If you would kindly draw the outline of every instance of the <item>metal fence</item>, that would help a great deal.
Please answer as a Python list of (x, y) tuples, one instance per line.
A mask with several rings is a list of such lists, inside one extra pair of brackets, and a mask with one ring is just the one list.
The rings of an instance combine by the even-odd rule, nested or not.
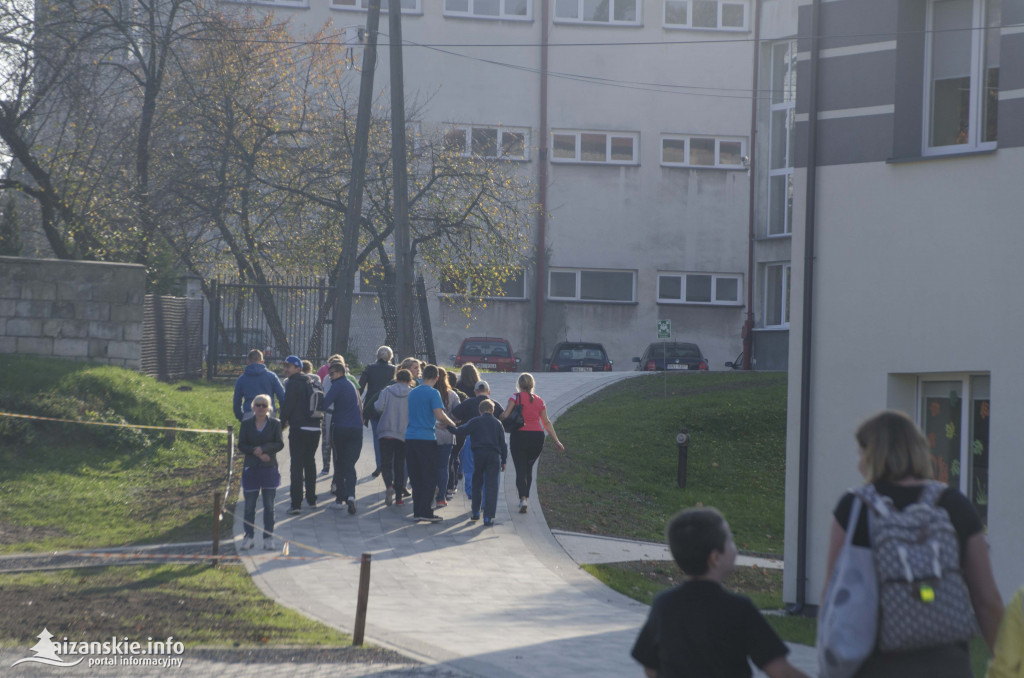
[(203, 361), (203, 300), (164, 296), (146, 295), (144, 299), (144, 313), (141, 349), (141, 372), (165, 381), (202, 377)]
[[(280, 360), (292, 353), (319, 365), (337, 350), (331, 344), (334, 310), (329, 286), (324, 279), (299, 279), (264, 285), (236, 282), (214, 282), (211, 301), (207, 363), (207, 377), (239, 373), (249, 349), (258, 348), (271, 360)], [(372, 363), (378, 345), (393, 345), (397, 320), (393, 288), (383, 285), (373, 290), (356, 293), (353, 301), (347, 354), (362, 364)], [(414, 287), (414, 335), (416, 356), (433, 363), (435, 356), (425, 289), (421, 278)]]

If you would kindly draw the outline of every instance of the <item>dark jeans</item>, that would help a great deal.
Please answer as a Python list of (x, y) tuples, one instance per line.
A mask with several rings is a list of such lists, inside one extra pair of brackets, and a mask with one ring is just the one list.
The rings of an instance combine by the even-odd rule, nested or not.
[(510, 450), (516, 472), (516, 485), (519, 498), (529, 498), (533, 480), (533, 467), (540, 455), (546, 435), (543, 431), (526, 431), (518, 430), (511, 433), (509, 441)]
[(449, 465), (453, 444), (438, 444), (437, 471), (436, 481), (437, 483), (436, 495), (435, 500), (440, 501), (445, 500), (448, 485), (449, 471)]
[(317, 501), (316, 490), (316, 453), (320, 440), (320, 431), (309, 431), (297, 429), (289, 431), (289, 445), (291, 458), (290, 471), (290, 488), (291, 508), (300, 508), (304, 486), (307, 504), (314, 507)]
[(474, 463), (474, 470), (472, 480), (472, 512), (475, 516), (480, 513), (481, 500), (483, 497), (483, 514), (486, 519), (493, 519), (496, 511), (501, 460), (500, 453), (493, 450), (473, 451)]
[(435, 440), (407, 440), (405, 444), (408, 469), (413, 492), (414, 517), (433, 517), (431, 506), (437, 479), (437, 461), (438, 447)]
[(381, 454), (381, 475), (386, 487), (393, 487), (399, 497), (405, 494), (405, 462), (406, 454), (404, 441), (388, 437), (379, 438)]
[(361, 453), (362, 439), (362, 428), (333, 427), (334, 477), (333, 481), (336, 487), (336, 497), (340, 502), (355, 497), (355, 490), (357, 479), (355, 465)]
[(254, 527), (257, 502), (260, 494), (262, 494), (263, 510), (263, 534), (265, 539), (271, 537), (275, 526), (275, 516), (274, 507), (276, 496), (276, 489), (263, 488), (259, 490), (247, 491), (243, 492), (245, 501), (244, 512), (244, 524), (243, 528), (245, 536), (254, 537), (255, 528)]

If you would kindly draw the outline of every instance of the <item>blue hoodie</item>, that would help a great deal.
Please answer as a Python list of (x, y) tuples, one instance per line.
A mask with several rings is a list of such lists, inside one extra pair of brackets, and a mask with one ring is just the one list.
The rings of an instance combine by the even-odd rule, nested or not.
[(251, 402), (258, 395), (265, 394), (270, 396), (273, 408), (275, 394), (279, 405), (283, 401), (285, 393), (279, 377), (262, 363), (252, 363), (247, 365), (242, 375), (236, 380), (233, 403), (233, 412), (237, 420), (242, 421), (244, 414), (251, 411)]

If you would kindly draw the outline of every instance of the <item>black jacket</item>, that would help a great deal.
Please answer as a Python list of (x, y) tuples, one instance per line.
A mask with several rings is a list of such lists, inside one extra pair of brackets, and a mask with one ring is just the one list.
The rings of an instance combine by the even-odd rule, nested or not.
[[(254, 417), (241, 422), (238, 444), (239, 450), (245, 454), (244, 467), (257, 466), (277, 466), (276, 454), (284, 447), (281, 421), (270, 416), (263, 430), (258, 432)], [(270, 456), (270, 462), (264, 462), (253, 455), (255, 447), (261, 447), (263, 452)]]
[(285, 383), (285, 397), (281, 405), (280, 418), (283, 425), (287, 425), (292, 432), (298, 431), (303, 426), (320, 429), (321, 420), (309, 417), (309, 409), (310, 385), (313, 380), (310, 375), (299, 372), (291, 376)]

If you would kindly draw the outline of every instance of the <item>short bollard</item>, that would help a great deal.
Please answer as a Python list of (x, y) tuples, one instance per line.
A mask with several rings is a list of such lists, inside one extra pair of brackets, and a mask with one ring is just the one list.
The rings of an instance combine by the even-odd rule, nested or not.
[(680, 431), (676, 438), (678, 449), (677, 484), (680, 489), (685, 489), (687, 482), (688, 445), (690, 441), (690, 437), (688, 433), (688, 429), (684, 427)]
[(371, 553), (363, 553), (361, 563), (355, 624), (352, 645), (361, 647), (363, 643), (367, 609), (370, 579)]
[(220, 530), (221, 522), (221, 512), (222, 508), (221, 503), (222, 499), (219, 491), (214, 491), (213, 533), (212, 548), (212, 555), (216, 556), (219, 555)]

